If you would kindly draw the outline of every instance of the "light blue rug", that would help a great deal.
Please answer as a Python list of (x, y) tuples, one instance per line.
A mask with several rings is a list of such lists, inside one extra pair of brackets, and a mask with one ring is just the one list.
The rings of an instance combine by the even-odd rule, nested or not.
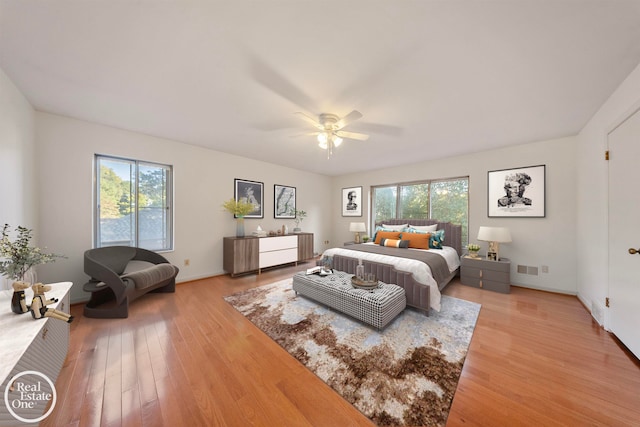
[(291, 278), (282, 281), (245, 291), (225, 298), (235, 308), (365, 415), (378, 425), (445, 426), (447, 418), (480, 309), (478, 304), (443, 295), (441, 312), (431, 311), (428, 317), (421, 312), (408, 308), (381, 331), (301, 296), (296, 296), (291, 286)]

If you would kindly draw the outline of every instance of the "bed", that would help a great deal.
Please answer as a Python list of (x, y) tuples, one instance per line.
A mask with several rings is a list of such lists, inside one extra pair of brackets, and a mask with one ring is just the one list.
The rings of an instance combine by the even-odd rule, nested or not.
[(331, 263), (332, 268), (354, 274), (359, 261), (362, 260), (366, 272), (374, 273), (378, 279), (386, 283), (392, 283), (404, 287), (407, 299), (407, 305), (422, 310), (428, 315), (430, 307), (440, 312), (440, 292), (458, 273), (462, 248), (461, 237), (462, 233), (461, 226), (435, 220), (392, 219), (376, 225), (398, 226), (404, 224), (411, 226), (423, 227), (435, 224), (438, 231), (444, 230), (444, 241), (441, 249), (426, 249), (383, 247), (378, 243), (355, 244), (344, 247), (327, 249), (322, 256), (323, 262), (327, 261)]

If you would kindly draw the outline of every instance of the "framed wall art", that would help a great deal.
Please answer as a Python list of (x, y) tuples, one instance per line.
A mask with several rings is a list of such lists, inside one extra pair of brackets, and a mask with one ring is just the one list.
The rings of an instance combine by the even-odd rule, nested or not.
[(240, 179), (234, 179), (234, 196), (236, 201), (242, 201), (250, 203), (255, 206), (255, 210), (245, 216), (245, 218), (264, 218), (264, 213), (263, 209), (264, 203), (263, 196), (264, 192), (263, 189), (264, 185), (262, 182), (258, 182)]
[(293, 219), (297, 216), (295, 214), (296, 206), (296, 187), (293, 187), (275, 184), (274, 187), (274, 218), (279, 219)]
[(539, 165), (525, 167), (492, 171), (488, 171), (488, 217), (545, 217), (546, 213), (545, 198), (546, 165)]
[(342, 209), (342, 216), (352, 217), (350, 216), (358, 217), (362, 217), (362, 187), (353, 187), (349, 188), (342, 188), (342, 199), (341, 203)]

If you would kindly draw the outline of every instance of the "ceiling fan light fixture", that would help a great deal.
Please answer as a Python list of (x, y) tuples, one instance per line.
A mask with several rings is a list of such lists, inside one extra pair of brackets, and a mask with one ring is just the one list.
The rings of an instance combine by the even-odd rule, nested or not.
[(326, 132), (322, 132), (317, 135), (317, 139), (319, 143), (320, 146), (324, 148), (328, 148), (327, 147), (328, 136)]
[(334, 134), (332, 134), (332, 141), (334, 146), (336, 147), (340, 146), (343, 141), (344, 140), (340, 137)]

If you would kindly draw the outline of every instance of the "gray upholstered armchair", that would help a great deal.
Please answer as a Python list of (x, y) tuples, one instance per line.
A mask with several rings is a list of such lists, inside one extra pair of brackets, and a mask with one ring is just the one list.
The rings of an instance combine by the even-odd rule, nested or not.
[(83, 287), (84, 291), (91, 292), (91, 297), (84, 309), (84, 315), (88, 317), (101, 318), (128, 318), (128, 306), (131, 301), (149, 292), (175, 292), (175, 279), (178, 273), (179, 269), (162, 256), (154, 252), (141, 248), (122, 246), (114, 246), (93, 249), (85, 251), (84, 258), (84, 270), (91, 278)]

